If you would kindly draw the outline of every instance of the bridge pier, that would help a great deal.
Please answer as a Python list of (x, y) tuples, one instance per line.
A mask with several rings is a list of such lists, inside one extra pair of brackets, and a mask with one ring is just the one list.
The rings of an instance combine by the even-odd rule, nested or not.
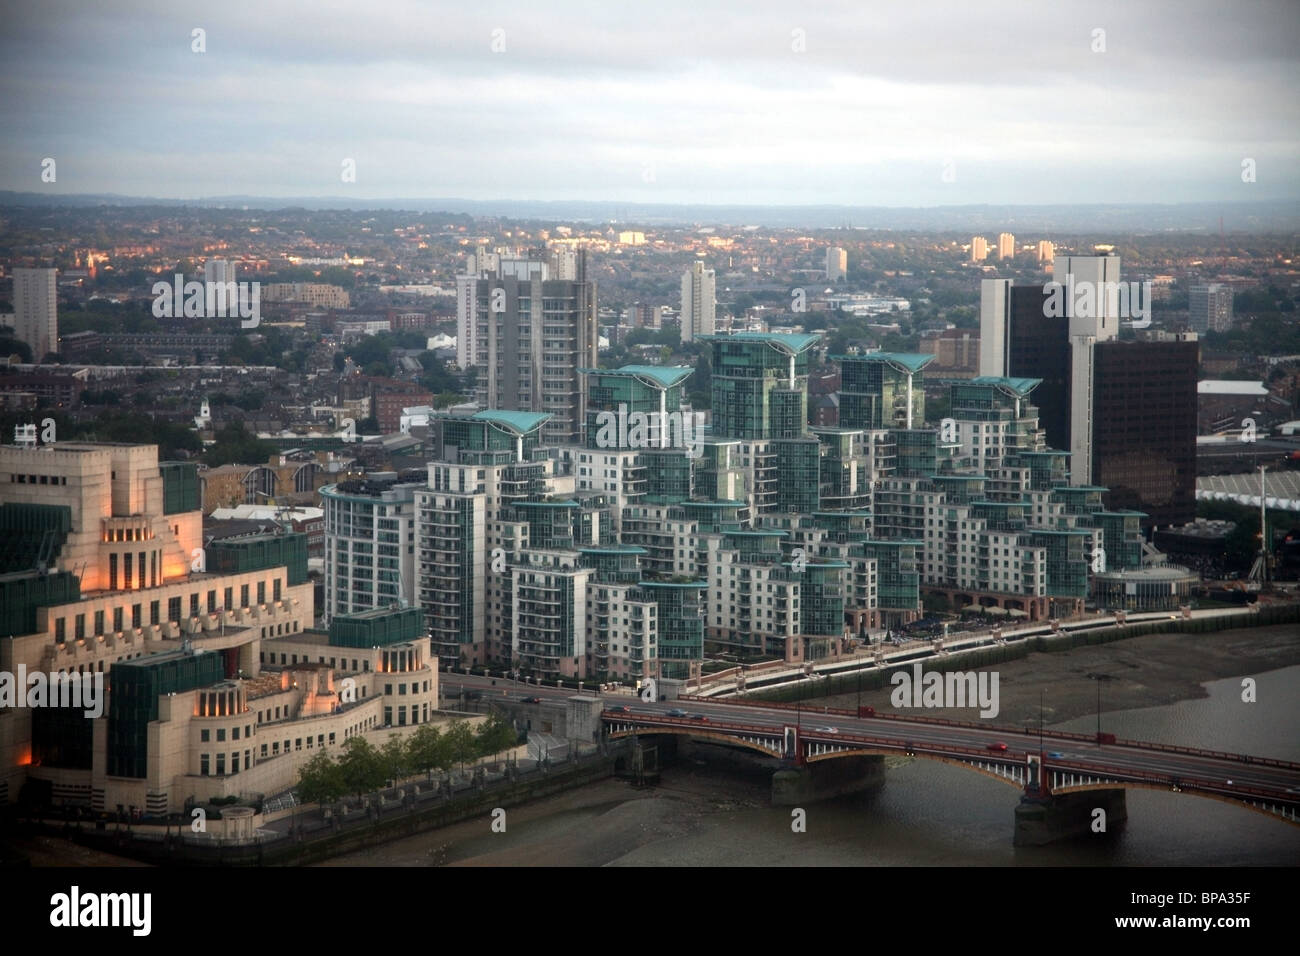
[(602, 726), (601, 719), (604, 703), (599, 697), (576, 695), (568, 698), (566, 702), (566, 723), (567, 739), (576, 744), (589, 745), (600, 740)]
[(885, 778), (884, 756), (866, 755), (823, 760), (776, 771), (772, 778), (772, 805), (777, 806), (799, 806), (883, 785)]
[(1094, 833), (1094, 820), (1100, 819), (1095, 810), (1104, 809), (1106, 832), (1127, 819), (1125, 793), (1124, 789), (1109, 789), (1040, 796), (1024, 795), (1015, 811), (1015, 828), (1013, 844), (1017, 846), (1040, 846)]

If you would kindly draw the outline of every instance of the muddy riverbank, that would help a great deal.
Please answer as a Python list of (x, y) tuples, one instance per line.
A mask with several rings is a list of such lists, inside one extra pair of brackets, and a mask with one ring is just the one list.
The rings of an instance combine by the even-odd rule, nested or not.
[[(1038, 725), (1041, 691), (1044, 723), (1048, 725), (1097, 713), (1098, 682), (1089, 675), (1102, 674), (1101, 701), (1102, 711), (1144, 708), (1206, 697), (1204, 682), (1231, 677), (1243, 677), (1300, 663), (1300, 628), (1289, 624), (1194, 634), (1155, 634), (1104, 644), (1084, 646), (1050, 653), (1033, 653), (1022, 659), (1004, 662), (984, 670), (998, 672), (999, 714), (988, 722), (1003, 725)], [(861, 704), (883, 711), (895, 711), (890, 699), (891, 687), (861, 692)], [(854, 708), (859, 695), (852, 693), (809, 699), (809, 707)], [(964, 720), (980, 720), (978, 708), (942, 710), (941, 716)]]

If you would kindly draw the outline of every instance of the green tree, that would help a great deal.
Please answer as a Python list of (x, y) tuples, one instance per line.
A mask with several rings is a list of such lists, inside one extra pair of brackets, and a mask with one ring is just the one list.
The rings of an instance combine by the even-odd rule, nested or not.
[(395, 782), (409, 775), (411, 764), (411, 753), (408, 740), (400, 735), (392, 734), (379, 752), (385, 771), (387, 779)]
[(496, 754), (515, 746), (518, 741), (518, 735), (512, 725), (500, 712), (494, 711), (485, 722), (480, 725), (476, 732), (479, 753), (484, 756)]
[(418, 357), (425, 370), (419, 380), (423, 387), (436, 394), (444, 392), (463, 394), (467, 389), (464, 380), (464, 376), (448, 364), (438, 359), (433, 352), (426, 351)]
[(188, 426), (173, 422), (155, 421), (148, 415), (140, 412), (114, 412), (104, 411), (93, 421), (69, 422), (65, 431), (63, 423), (59, 422), (59, 433), (68, 437), (97, 441), (138, 443), (145, 442), (159, 445), (161, 461), (181, 457), (180, 452), (202, 452), (202, 444), (196, 432)]
[(386, 766), (381, 754), (361, 736), (352, 736), (343, 745), (343, 754), (339, 762), (340, 771), (346, 791), (359, 797), (380, 788), (387, 778)]
[(465, 762), (475, 759), (479, 754), (475, 734), (467, 722), (460, 720), (455, 720), (448, 726), (445, 736), (450, 757), (463, 770)]
[(733, 316), (738, 318), (743, 316), (749, 309), (753, 308), (756, 304), (754, 297), (746, 293), (740, 293), (728, 308)]
[(20, 357), (21, 361), (28, 364), (32, 363), (32, 353), (29, 345), (25, 342), (7, 336), (0, 339), (0, 357), (6, 357), (17, 353)]
[(336, 801), (348, 791), (340, 765), (331, 756), (328, 751), (318, 751), (300, 770), (295, 790), (299, 799), (303, 802), (314, 802), (323, 806)]
[(426, 723), (419, 726), (409, 741), (411, 768), (431, 775), (434, 770), (447, 770), (452, 762), (446, 740), (438, 729), (432, 723)]
[(258, 389), (242, 394), (234, 400), (234, 404), (247, 411), (256, 411), (262, 408), (265, 400), (265, 392)]
[(270, 443), (257, 439), (255, 435), (245, 430), (243, 422), (233, 422), (223, 427), (216, 435), (214, 444), (209, 449), (205, 457), (207, 464), (214, 467), (229, 463), (250, 464), (258, 464), (266, 462), (275, 451), (275, 446)]

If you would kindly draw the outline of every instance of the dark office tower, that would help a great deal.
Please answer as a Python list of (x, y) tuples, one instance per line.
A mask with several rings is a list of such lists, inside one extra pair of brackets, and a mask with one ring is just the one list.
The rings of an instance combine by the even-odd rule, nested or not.
[(1143, 527), (1165, 527), (1190, 522), (1195, 516), (1197, 373), (1200, 347), (1194, 335), (1157, 333), (1137, 342), (1107, 342), (1096, 345), (1093, 399), (1093, 464), (1090, 483), (1110, 489), (1102, 498), (1109, 511), (1131, 510), (1144, 512)]
[(1053, 263), (1053, 282), (1023, 292), (1011, 286), (1009, 280), (984, 280), (981, 290), (981, 375), (1041, 379), (1043, 383), (1037, 394), (1042, 425), (1048, 445), (1070, 452), (1070, 484), (1088, 484), (1092, 472), (1094, 351), (1096, 346), (1117, 339), (1122, 318), (1141, 305), (1120, 278), (1120, 258), (1115, 256), (1057, 256)]
[(579, 255), (577, 281), (547, 279), (543, 262), (503, 259), (492, 275), (465, 279), (466, 295), (472, 292), (474, 320), (474, 365), (479, 366), (475, 397), (491, 409), (549, 413), (551, 417), (543, 427), (543, 441), (547, 445), (580, 444), (583, 419), (583, 382), (579, 369), (597, 366), (596, 284), (585, 280), (585, 255)]
[(1013, 377), (1042, 379), (1033, 397), (1039, 409), (1039, 421), (1049, 447), (1065, 450), (1070, 448), (1071, 349), (1066, 320), (1044, 317), (1045, 290), (1038, 285), (1011, 289), (1010, 366), (1007, 375)]
[(1039, 410), (1039, 421), (1049, 447), (1062, 450), (1070, 449), (1071, 352), (1068, 322), (1064, 317), (1048, 317), (1048, 289), (1039, 285), (1013, 286), (1010, 280), (983, 280), (981, 292), (981, 350), (979, 371), (982, 376), (1036, 378), (1042, 381), (1033, 394)]

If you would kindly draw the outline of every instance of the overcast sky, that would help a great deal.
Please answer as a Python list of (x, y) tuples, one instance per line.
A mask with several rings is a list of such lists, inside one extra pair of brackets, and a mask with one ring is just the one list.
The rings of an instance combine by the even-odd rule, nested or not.
[[(698, 203), (923, 205), (985, 203), (1165, 202), (1300, 198), (1300, 3), (1210, 0), (1063, 2), (1044, 0), (744, 2), (598, 0), (589, 3), (386, 0), (336, 2), (5, 2), (0, 20), (0, 189), (191, 198), (230, 195), (567, 199)], [(56, 183), (40, 181), (44, 158), (56, 159)], [(206, 30), (206, 53), (192, 52), (194, 28)], [(1255, 183), (1242, 182), (1242, 162), (1255, 160)], [(355, 160), (355, 182), (342, 182), (344, 159)]]

